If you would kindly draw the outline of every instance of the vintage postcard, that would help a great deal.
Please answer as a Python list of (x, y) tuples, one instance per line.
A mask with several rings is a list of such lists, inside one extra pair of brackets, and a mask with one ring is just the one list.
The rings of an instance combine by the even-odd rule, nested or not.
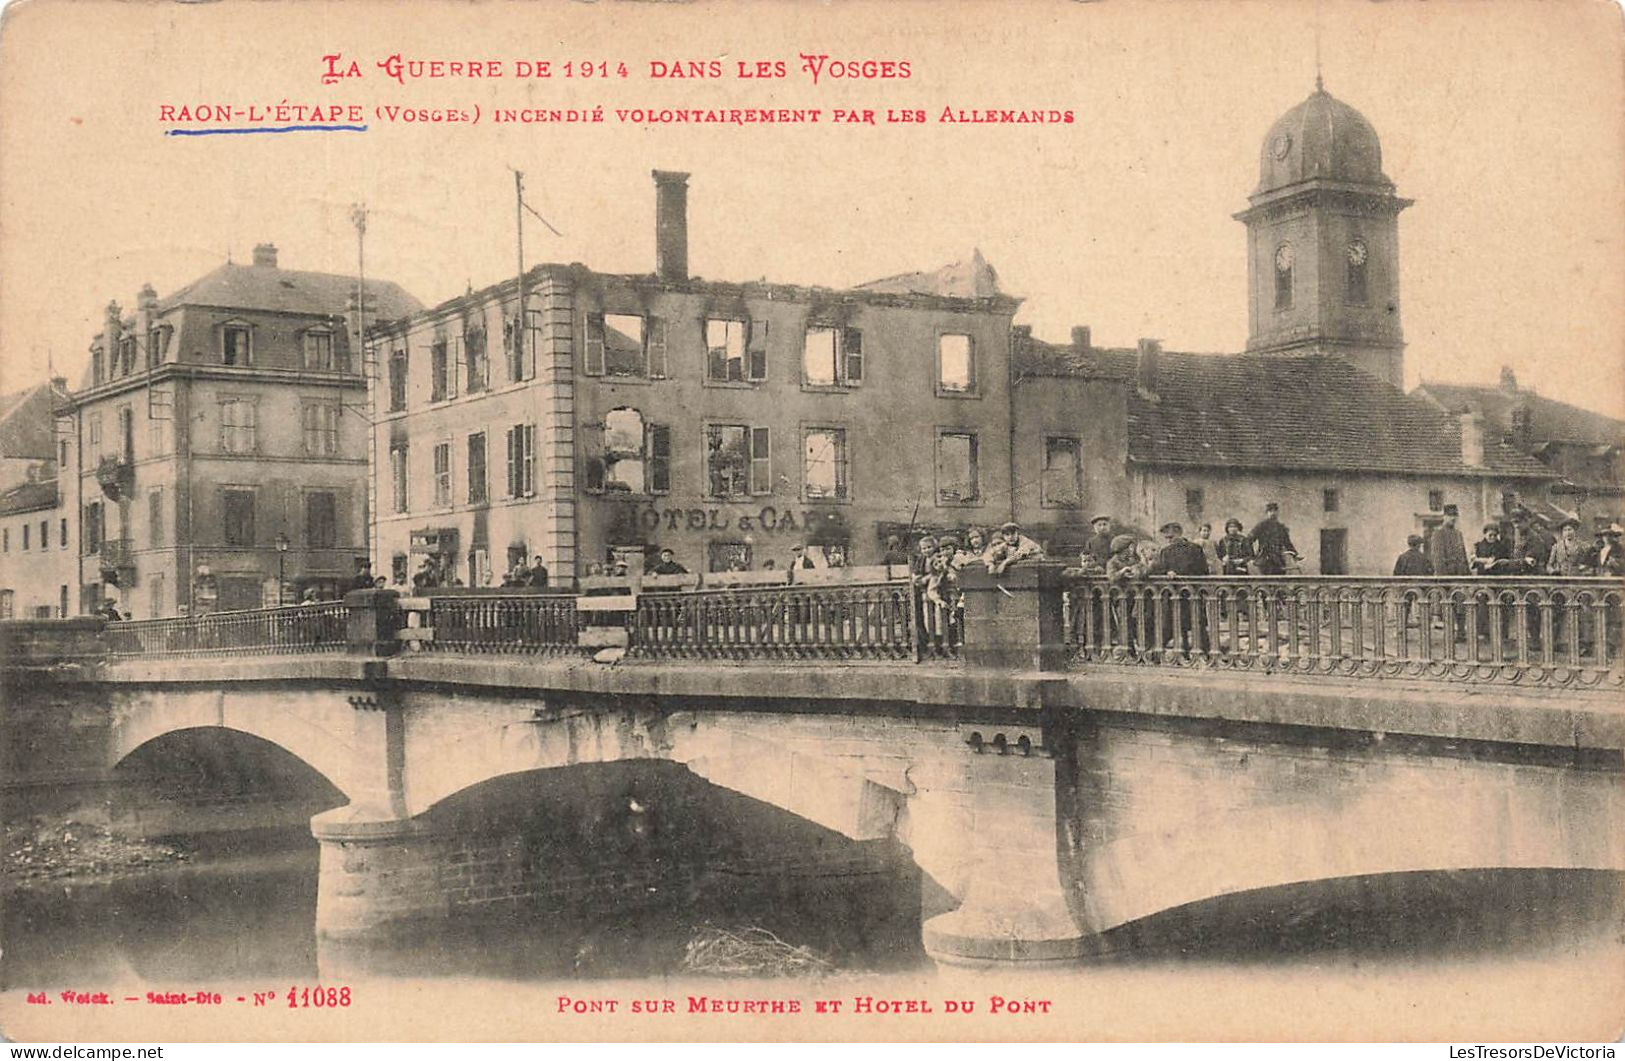
[(1611, 1042), (1625, 1030), (1625, 311), (1625, 33), (1614, 3), (1220, 2), (150, 2), (16, 0), (0, 20), (0, 788), (5, 829), (0, 1034), (21, 1042), (807, 1040)]

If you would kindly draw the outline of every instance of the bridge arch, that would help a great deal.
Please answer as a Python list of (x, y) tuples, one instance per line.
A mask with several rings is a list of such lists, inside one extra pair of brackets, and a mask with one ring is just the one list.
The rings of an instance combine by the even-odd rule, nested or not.
[[(1457, 786), (1430, 791), (1378, 791), (1351, 798), (1279, 804), (1201, 818), (1175, 830), (1126, 835), (1085, 854), (1080, 889), (1088, 925), (1097, 932), (1199, 901), (1266, 888), (1347, 878), (1446, 870), (1530, 869), (1625, 870), (1625, 806), (1614, 774), (1597, 774), (1511, 787)], [(1590, 781), (1596, 791), (1578, 800), (1576, 788)]]
[(352, 801), (363, 789), (366, 780), (357, 767), (352, 708), (343, 696), (331, 693), (309, 695), (235, 690), (230, 693), (167, 690), (160, 695), (137, 695), (115, 706), (107, 756), (108, 767), (116, 767), (138, 749), (162, 737), (185, 730), (216, 728), (244, 733), (277, 746), (306, 764)]

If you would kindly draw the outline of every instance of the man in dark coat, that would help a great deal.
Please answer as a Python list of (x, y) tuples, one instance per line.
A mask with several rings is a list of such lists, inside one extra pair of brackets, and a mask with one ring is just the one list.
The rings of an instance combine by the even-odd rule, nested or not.
[[(1470, 565), (1464, 540), (1456, 525), (1458, 514), (1457, 505), (1445, 505), (1444, 510), (1444, 524), (1433, 531), (1429, 545), (1429, 554), (1436, 575), (1461, 578), (1470, 575)], [(1455, 636), (1458, 641), (1466, 638), (1466, 611), (1464, 607), (1451, 606), (1450, 610), (1454, 615)]]
[(1280, 505), (1272, 501), (1265, 506), (1265, 518), (1255, 526), (1248, 537), (1253, 549), (1259, 572), (1263, 575), (1280, 575), (1285, 573), (1285, 558), (1289, 555), (1295, 559), (1302, 559), (1291, 539), (1289, 529), (1279, 519)]
[[(1150, 577), (1164, 576), (1174, 578), (1206, 576), (1211, 572), (1202, 548), (1185, 538), (1181, 524), (1169, 521), (1159, 529), (1166, 542), (1148, 571)], [(1190, 653), (1193, 618), (1197, 629), (1197, 642), (1202, 652), (1209, 650), (1205, 611), (1197, 591), (1168, 590), (1162, 610), (1164, 621), (1164, 645), (1173, 648), (1176, 635), (1174, 617), (1178, 615), (1178, 637), (1181, 643), (1180, 647), (1186, 654)]]
[(659, 553), (659, 560), (649, 572), (655, 575), (681, 575), (689, 573), (686, 567), (676, 562), (674, 551), (669, 548), (662, 548)]
[(1111, 531), (1112, 520), (1109, 516), (1102, 514), (1093, 518), (1091, 522), (1092, 533), (1083, 545), (1080, 558), (1086, 571), (1093, 573), (1104, 573), (1105, 568), (1112, 555), (1111, 545), (1113, 538)]
[(535, 588), (546, 588), (549, 582), (549, 572), (541, 555), (536, 555), (532, 565), (526, 572), (525, 585)]
[(374, 589), (374, 577), (372, 573), (369, 559), (357, 557), (355, 561), (356, 570), (355, 574), (346, 587), (347, 591), (366, 590)]
[(1520, 549), (1525, 574), (1539, 575), (1545, 573), (1556, 538), (1542, 521), (1531, 517), (1523, 524)]
[(1407, 549), (1397, 558), (1393, 572), (1394, 577), (1419, 577), (1432, 576), (1434, 572), (1432, 563), (1422, 551), (1424, 539), (1420, 534), (1412, 534), (1407, 537)]

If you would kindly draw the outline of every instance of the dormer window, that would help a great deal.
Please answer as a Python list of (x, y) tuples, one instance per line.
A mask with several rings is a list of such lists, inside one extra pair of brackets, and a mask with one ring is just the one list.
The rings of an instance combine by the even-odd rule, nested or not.
[(223, 365), (245, 366), (251, 363), (252, 349), (252, 329), (247, 323), (233, 322), (221, 326), (221, 352)]
[(303, 336), (304, 356), (304, 365), (306, 369), (327, 371), (335, 368), (334, 337), (332, 330), (324, 328), (308, 330)]

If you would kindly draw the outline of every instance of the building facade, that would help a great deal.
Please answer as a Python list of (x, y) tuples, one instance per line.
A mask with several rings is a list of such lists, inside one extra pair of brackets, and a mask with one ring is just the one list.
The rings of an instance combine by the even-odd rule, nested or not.
[[(77, 608), (87, 612), (108, 596), (137, 618), (257, 607), (295, 599), (307, 588), (329, 596), (354, 574), (354, 558), (366, 555), (368, 430), (364, 366), (354, 347), (358, 282), (349, 276), (281, 269), (274, 245), (260, 245), (249, 265), (229, 263), (162, 300), (147, 286), (132, 316), (109, 304), (104, 331), (92, 343), (90, 369), (65, 406), (81, 471), (71, 485), (81, 536)], [(405, 316), (421, 306), (392, 282), (366, 282), (367, 318)]]
[(58, 380), (0, 398), (0, 618), (58, 618), (74, 614), (77, 591), (77, 524), (66, 501), (75, 474), (74, 451), (67, 439), (57, 437), (55, 407), (66, 395), (65, 381)]
[(1583, 534), (1593, 534), (1613, 524), (1625, 522), (1625, 421), (1548, 398), (1520, 385), (1511, 366), (1504, 366), (1497, 387), (1424, 381), (1414, 393), (1455, 415), (1481, 415), (1487, 433), (1543, 462), (1556, 476), (1545, 499), (1532, 499), (1531, 511), (1551, 523), (1573, 518), (1580, 521)]
[(998, 523), (1011, 512), (1009, 336), (1017, 301), (999, 294), (984, 263), (842, 290), (768, 283), (726, 283), (690, 278), (687, 260), (687, 175), (657, 172), (656, 272), (613, 276), (578, 265), (547, 265), (369, 333), (384, 369), (377, 392), (379, 564), (404, 583), (432, 556), (462, 584), (493, 585), (519, 558), (540, 555), (551, 571), (569, 578), (625, 559), (633, 570), (666, 547), (691, 571), (786, 565), (796, 544), (830, 564), (878, 562), (889, 538), (925, 526)]

